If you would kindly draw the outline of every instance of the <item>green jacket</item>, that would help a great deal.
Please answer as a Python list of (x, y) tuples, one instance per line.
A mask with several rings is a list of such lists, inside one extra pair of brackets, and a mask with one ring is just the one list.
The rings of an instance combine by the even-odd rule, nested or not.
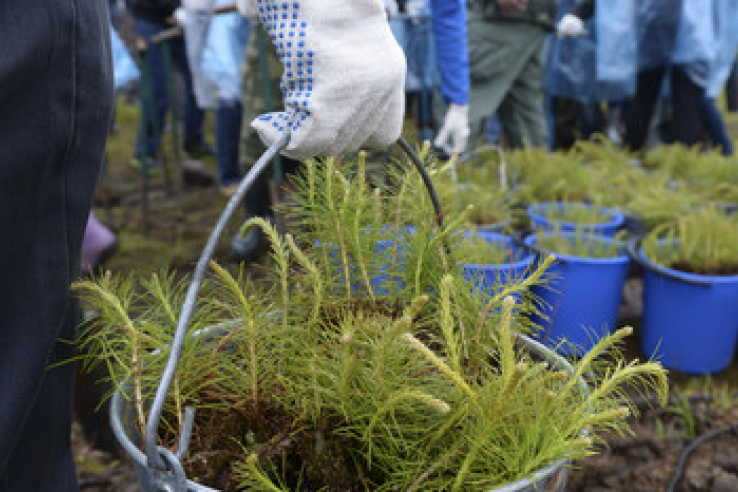
[(498, 5), (497, 0), (469, 0), (469, 9), (479, 13), (486, 20), (506, 20), (532, 23), (542, 25), (548, 29), (554, 29), (555, 6), (555, 0), (528, 0), (528, 4), (526, 10), (522, 12), (511, 14), (502, 12)]

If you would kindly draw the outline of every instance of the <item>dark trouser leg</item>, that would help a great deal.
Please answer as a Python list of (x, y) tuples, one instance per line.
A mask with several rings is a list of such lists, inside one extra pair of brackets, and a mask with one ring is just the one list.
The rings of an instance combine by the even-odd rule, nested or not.
[(704, 97), (704, 91), (700, 86), (696, 85), (682, 69), (674, 67), (671, 74), (671, 82), (672, 94), (671, 98), (672, 116), (672, 132), (675, 142), (691, 147), (698, 144), (700, 128), (700, 103)]
[(240, 101), (220, 101), (218, 109), (216, 111), (216, 128), (218, 173), (219, 185), (226, 186), (238, 182), (241, 176), (239, 160), (239, 140), (242, 128), (243, 110), (242, 105)]
[(715, 104), (714, 99), (703, 96), (699, 104), (700, 120), (712, 143), (720, 148), (722, 155), (727, 156), (733, 155), (733, 145), (724, 123), (722, 116)]
[(580, 137), (580, 125), (582, 115), (581, 104), (573, 99), (555, 96), (551, 98), (551, 106), (554, 118), (554, 127), (553, 150), (567, 150), (571, 148)]
[(194, 87), (191, 72), (189, 66), (184, 41), (179, 39), (169, 42), (169, 46), (171, 57), (171, 62), (181, 75), (183, 83), (183, 92), (184, 103), (183, 124), (184, 130), (183, 141), (185, 149), (195, 147), (200, 144), (204, 143), (204, 136), (203, 132), (205, 116), (205, 112), (198, 106), (194, 93)]
[(135, 18), (135, 28), (138, 34), (144, 38), (148, 44), (143, 61), (148, 72), (148, 83), (146, 87), (141, 87), (142, 91), (147, 91), (141, 96), (146, 98), (145, 130), (145, 141), (143, 135), (139, 135), (136, 145), (135, 155), (140, 157), (156, 155), (167, 115), (169, 94), (167, 80), (167, 75), (164, 51), (162, 44), (155, 44), (150, 42), (152, 37), (164, 30), (167, 26), (141, 18)]
[(643, 71), (638, 74), (636, 94), (628, 105), (625, 120), (625, 130), (624, 143), (626, 147), (633, 151), (641, 150), (646, 143), (655, 106), (660, 94), (663, 78), (666, 72), (665, 67), (653, 70)]
[(58, 341), (58, 336), (72, 337), (76, 323), (69, 308), (69, 283), (78, 270), (80, 249), (109, 127), (112, 95), (107, 3), (94, 0), (27, 0), (23, 2), (4, 2), (0, 8), (0, 99), (0, 193), (0, 227), (4, 232), (0, 247), (0, 401), (0, 491), (66, 492), (78, 489), (69, 445), (72, 366), (50, 370), (49, 365), (67, 356), (68, 343)]
[(738, 112), (738, 62), (734, 62), (731, 68), (730, 74), (726, 82), (725, 88), (726, 108), (729, 112)]

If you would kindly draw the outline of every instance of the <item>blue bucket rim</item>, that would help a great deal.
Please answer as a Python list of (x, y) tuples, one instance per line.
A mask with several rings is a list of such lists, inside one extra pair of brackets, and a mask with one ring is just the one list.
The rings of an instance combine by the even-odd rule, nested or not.
[(550, 202), (537, 202), (529, 204), (527, 208), (527, 213), (532, 219), (557, 224), (563, 227), (594, 229), (620, 227), (625, 223), (625, 214), (616, 209), (598, 206), (597, 208), (603, 213), (612, 217), (611, 220), (604, 222), (599, 222), (588, 224), (582, 224), (571, 222), (552, 220), (537, 212), (541, 208), (549, 208), (555, 206), (569, 205), (582, 206), (586, 208), (594, 208), (594, 205), (583, 202), (548, 201)]
[(680, 279), (690, 283), (698, 283), (705, 284), (709, 283), (718, 284), (727, 284), (738, 283), (738, 274), (721, 276), (717, 275), (709, 275), (692, 273), (674, 269), (657, 263), (646, 256), (642, 244), (638, 249), (638, 256), (646, 270), (674, 280)]
[(474, 231), (467, 231), (462, 234), (465, 236), (478, 236), (487, 239), (498, 239), (510, 243), (511, 246), (517, 247), (524, 251), (525, 256), (520, 260), (512, 262), (497, 264), (463, 263), (461, 263), (462, 267), (467, 268), (473, 268), (485, 271), (499, 271), (514, 268), (526, 268), (534, 261), (534, 254), (526, 248), (519, 246), (513, 237), (508, 235), (494, 232)]
[[(570, 238), (578, 235), (583, 237), (601, 240), (608, 243), (619, 242), (623, 243), (623, 251), (618, 256), (605, 258), (592, 258), (575, 256), (562, 254), (551, 251), (556, 257), (568, 262), (572, 262), (602, 265), (611, 264), (615, 264), (619, 265), (628, 263), (630, 259), (625, 247), (625, 243), (617, 240), (613, 238), (592, 233), (570, 232), (559, 232), (558, 235), (566, 238)], [(524, 241), (527, 246), (534, 246), (539, 237), (556, 235), (558, 233), (550, 232), (536, 232), (525, 237)]]

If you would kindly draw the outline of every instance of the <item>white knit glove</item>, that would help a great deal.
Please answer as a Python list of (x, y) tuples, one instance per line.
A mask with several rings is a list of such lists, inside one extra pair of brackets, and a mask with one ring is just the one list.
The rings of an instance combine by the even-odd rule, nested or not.
[(213, 10), (215, 6), (216, 0), (183, 0), (182, 5), (176, 9), (172, 16), (177, 24), (182, 27), (186, 27), (193, 22), (193, 15), (205, 13), (212, 14)]
[(423, 18), (427, 18), (430, 14), (428, 2), (424, 0), (408, 0), (406, 3), (405, 9), (408, 16), (409, 17), (416, 22), (419, 22), (423, 20)]
[(396, 0), (384, 0), (384, 4), (386, 12), (387, 12), (388, 16), (392, 17), (397, 15), (399, 12), (399, 8), (397, 4)]
[(557, 36), (560, 38), (567, 37), (578, 37), (587, 34), (587, 30), (585, 29), (583, 21), (578, 17), (572, 14), (566, 14), (558, 23), (556, 27)]
[(216, 0), (183, 0), (182, 5), (190, 10), (194, 10), (202, 12), (212, 12), (216, 4)]
[(468, 106), (451, 103), (446, 113), (443, 124), (434, 142), (435, 146), (442, 149), (449, 154), (456, 152), (462, 152), (466, 146), (470, 131), (468, 119)]
[(386, 148), (398, 139), (402, 128), (404, 112), (405, 57), (389, 28), (383, 2), (379, 0), (238, 0), (239, 9), (248, 16), (256, 13), (273, 41), (284, 69), (281, 81), (285, 111), (260, 116), (252, 124), (266, 145), (271, 145), (284, 131), (293, 133), (284, 155), (298, 159), (322, 155), (335, 155), (365, 147)]

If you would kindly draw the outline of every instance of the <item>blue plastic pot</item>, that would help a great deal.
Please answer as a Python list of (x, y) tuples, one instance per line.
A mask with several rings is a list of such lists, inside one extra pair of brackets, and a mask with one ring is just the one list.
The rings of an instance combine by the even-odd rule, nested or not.
[(479, 236), (489, 243), (497, 245), (510, 251), (510, 261), (502, 264), (462, 264), (465, 279), (474, 283), (476, 288), (492, 296), (499, 292), (504, 285), (514, 282), (520, 282), (529, 271), (534, 258), (533, 254), (527, 249), (516, 244), (511, 237), (493, 232), (479, 232), (468, 233), (464, 236)]
[(641, 338), (642, 349), (647, 356), (651, 356), (668, 368), (691, 374), (719, 373), (731, 364), (738, 335), (738, 275), (728, 276), (701, 275), (683, 272), (655, 264), (639, 248), (637, 259), (644, 268), (644, 301)]
[[(380, 240), (375, 243), (375, 256), (374, 261), (367, 264), (367, 272), (370, 276), (369, 280), (374, 294), (379, 295), (393, 294), (402, 290), (405, 286), (402, 274), (406, 268), (408, 246), (408, 236), (414, 232), (414, 228), (402, 225), (401, 230), (394, 232), (396, 238)], [(345, 281), (345, 275), (338, 247), (332, 243), (315, 242), (315, 247), (327, 247), (329, 251), (329, 256), (332, 267), (341, 287)], [(368, 295), (368, 290), (364, 282), (361, 270), (354, 260), (352, 253), (348, 253), (349, 267), (349, 274), (352, 280), (351, 284), (353, 292), (363, 296)], [(383, 238), (393, 231), (388, 227), (383, 227)]]
[(548, 216), (551, 210), (556, 208), (562, 210), (566, 207), (579, 207), (591, 209), (592, 205), (576, 202), (542, 202), (529, 205), (527, 209), (527, 214), (530, 220), (531, 228), (535, 231), (552, 231), (557, 229), (565, 233), (577, 231), (609, 237), (614, 237), (616, 233), (624, 227), (625, 223), (625, 215), (616, 210), (600, 207), (600, 212), (606, 216), (607, 220), (601, 223), (585, 224), (552, 220)]
[[(630, 259), (623, 247), (623, 252), (616, 257), (606, 258), (587, 258), (556, 254), (557, 260), (548, 270), (544, 277), (547, 283), (533, 288), (532, 292), (542, 300), (541, 309), (543, 317), (537, 317), (533, 320), (541, 329), (539, 336), (544, 343), (550, 347), (555, 347), (560, 353), (571, 356), (580, 356), (591, 349), (603, 337), (611, 334), (615, 327), (624, 284), (629, 269)], [(611, 243), (615, 240), (606, 237), (571, 233), (560, 233), (564, 238), (590, 239)], [(524, 242), (530, 247), (536, 250), (539, 237), (544, 237), (548, 234), (544, 232), (528, 236)]]

